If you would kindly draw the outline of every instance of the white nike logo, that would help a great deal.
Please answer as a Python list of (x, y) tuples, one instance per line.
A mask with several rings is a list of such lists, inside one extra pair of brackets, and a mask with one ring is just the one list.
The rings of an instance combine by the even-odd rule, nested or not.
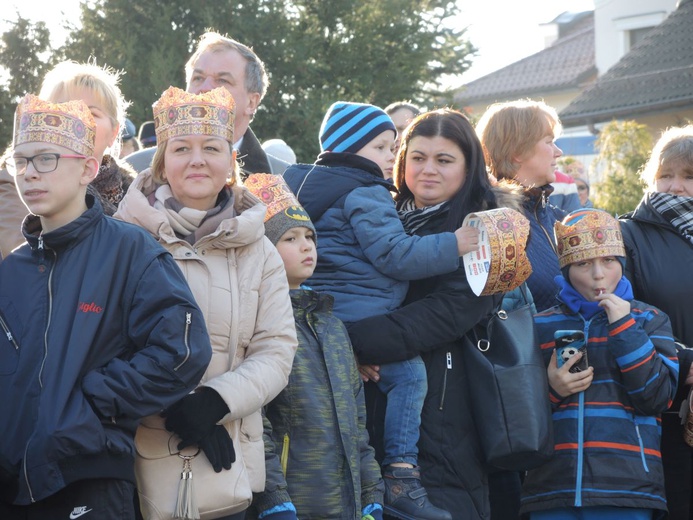
[(84, 506), (80, 507), (75, 507), (73, 511), (71, 512), (69, 516), (70, 520), (73, 520), (78, 518), (91, 511), (93, 509), (87, 509), (87, 506)]

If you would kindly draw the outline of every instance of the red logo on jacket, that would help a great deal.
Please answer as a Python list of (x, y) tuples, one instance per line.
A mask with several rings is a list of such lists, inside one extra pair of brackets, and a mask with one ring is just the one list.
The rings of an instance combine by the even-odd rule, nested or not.
[(103, 311), (103, 307), (97, 305), (93, 302), (89, 303), (84, 302), (80, 302), (78, 306), (78, 310), (84, 313), (95, 313), (99, 314)]

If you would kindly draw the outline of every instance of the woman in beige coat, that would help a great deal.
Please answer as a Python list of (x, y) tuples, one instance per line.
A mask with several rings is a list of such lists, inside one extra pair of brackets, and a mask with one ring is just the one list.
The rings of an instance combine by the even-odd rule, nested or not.
[[(182, 270), (205, 317), (213, 348), (212, 360), (197, 390), (166, 410), (162, 417), (151, 417), (144, 421), (138, 435), (150, 427), (173, 431), (179, 451), (188, 446), (200, 448), (216, 472), (240, 470), (237, 502), (223, 518), (236, 518), (250, 503), (250, 491), (257, 492), (264, 490), (265, 478), (261, 407), (273, 399), (286, 385), (297, 343), (287, 281), (281, 257), (264, 234), (265, 205), (236, 182), (236, 164), (233, 149), (233, 98), (223, 87), (197, 96), (172, 87), (153, 105), (158, 145), (151, 169), (141, 172), (120, 204), (116, 217), (144, 227), (171, 253)], [(138, 473), (140, 500), (145, 518), (156, 518), (140, 485), (143, 473)]]

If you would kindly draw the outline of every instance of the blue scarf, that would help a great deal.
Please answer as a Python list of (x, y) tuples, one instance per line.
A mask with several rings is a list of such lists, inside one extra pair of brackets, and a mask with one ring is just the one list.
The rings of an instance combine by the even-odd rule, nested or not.
[[(587, 301), (562, 275), (558, 275), (554, 279), (560, 289), (558, 297), (571, 311), (581, 314), (587, 321), (599, 312), (603, 310), (596, 301)], [(626, 301), (630, 301), (634, 298), (631, 284), (625, 276), (622, 276), (614, 291), (614, 294)]]

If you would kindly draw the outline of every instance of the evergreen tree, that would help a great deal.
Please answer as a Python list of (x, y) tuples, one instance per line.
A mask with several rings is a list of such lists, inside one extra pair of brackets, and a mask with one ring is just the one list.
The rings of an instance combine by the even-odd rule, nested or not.
[(50, 33), (44, 22), (33, 23), (17, 14), (17, 18), (12, 24), (11, 28), (2, 34), (0, 41), (0, 67), (4, 67), (7, 78), (6, 82), (0, 86), (0, 155), (11, 142), (12, 138), (14, 114), (17, 103), (26, 93), (38, 93), (43, 77), (53, 64), (53, 50), (50, 45)]
[(612, 213), (619, 215), (632, 211), (640, 201), (646, 187), (639, 174), (647, 160), (652, 147), (652, 138), (646, 126), (630, 119), (625, 121), (611, 121), (601, 129), (596, 144), (599, 153), (595, 161), (599, 163), (605, 173), (603, 181), (595, 185), (594, 205)]
[(465, 38), (463, 29), (450, 28), (450, 19), (458, 12), (454, 2), (443, 0), (382, 0), (375, 2), (363, 0), (248, 0), (241, 2), (202, 0), (192, 3), (185, 0), (149, 0), (137, 3), (126, 0), (97, 0), (82, 3), (81, 28), (74, 28), (64, 50), (66, 57), (83, 61), (94, 55), (96, 62), (126, 71), (121, 84), (124, 94), (133, 104), (129, 114), (138, 123), (151, 118), (151, 105), (169, 85), (184, 87), (184, 65), (192, 52), (196, 41), (206, 28), (214, 29), (252, 47), (266, 65), (270, 79), (270, 87), (252, 125), (261, 140), (278, 137), (290, 143), (301, 161), (312, 162), (318, 151), (318, 131), (323, 115), (332, 102), (342, 100), (371, 103), (382, 106), (405, 98), (422, 105), (432, 105), (442, 94), (441, 77), (463, 73), (469, 66), (473, 48)]

